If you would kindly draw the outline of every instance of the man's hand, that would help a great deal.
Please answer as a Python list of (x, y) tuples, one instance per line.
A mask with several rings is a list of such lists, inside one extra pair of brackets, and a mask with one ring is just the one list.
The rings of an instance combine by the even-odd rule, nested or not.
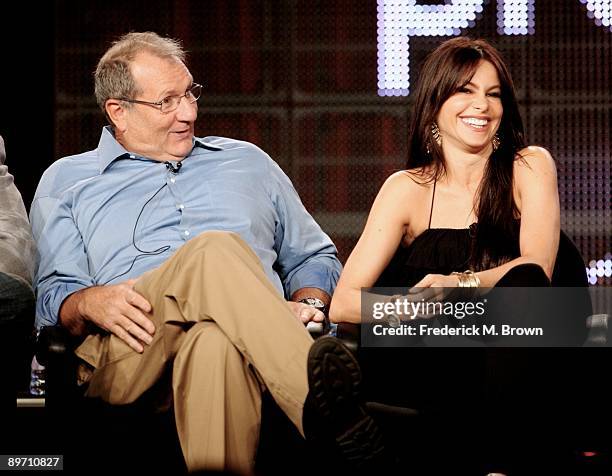
[[(83, 320), (89, 321), (101, 328), (112, 333), (128, 344), (134, 350), (140, 353), (144, 351), (144, 344), (151, 344), (155, 330), (155, 326), (146, 314), (152, 310), (151, 304), (141, 295), (132, 288), (136, 280), (132, 279), (116, 285), (97, 286), (85, 289), (70, 296), (65, 303), (70, 308), (74, 309), (68, 301), (74, 299), (72, 304), (76, 306), (76, 310)], [(66, 306), (63, 305), (60, 314)], [(62, 315), (62, 319), (68, 317)]]
[(312, 306), (303, 303), (291, 301), (286, 301), (297, 319), (305, 325), (309, 322), (323, 322), (325, 318), (324, 314), (319, 310)]

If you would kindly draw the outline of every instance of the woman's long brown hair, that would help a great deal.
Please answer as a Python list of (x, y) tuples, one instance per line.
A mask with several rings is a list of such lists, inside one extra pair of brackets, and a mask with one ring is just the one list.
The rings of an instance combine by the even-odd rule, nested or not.
[(432, 139), (431, 128), (444, 102), (460, 88), (470, 81), (482, 59), (489, 62), (496, 68), (500, 83), (503, 114), (497, 134), (500, 139), (500, 146), (488, 159), (482, 180), (478, 190), (475, 211), (478, 221), (469, 264), (472, 269), (486, 269), (502, 263), (518, 253), (516, 218), (519, 214), (513, 196), (513, 166), (515, 160), (520, 160), (519, 151), (525, 147), (524, 129), (518, 106), (511, 76), (499, 52), (486, 41), (460, 37), (446, 41), (428, 55), (421, 69), (409, 129), (409, 147), (406, 169), (415, 169), (422, 175), (424, 183), (433, 182), (446, 174), (446, 166), (441, 147)]

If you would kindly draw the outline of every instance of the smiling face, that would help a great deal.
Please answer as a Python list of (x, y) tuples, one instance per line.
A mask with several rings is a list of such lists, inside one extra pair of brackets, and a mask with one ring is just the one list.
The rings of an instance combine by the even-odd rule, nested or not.
[[(184, 97), (176, 110), (162, 114), (157, 107), (144, 104), (126, 104), (115, 100), (110, 106), (117, 140), (129, 151), (158, 161), (182, 160), (193, 148), (194, 124), (197, 117), (197, 103), (190, 103)], [(161, 58), (147, 52), (140, 52), (130, 64), (131, 72), (139, 92), (133, 99), (152, 102), (160, 101), (166, 97), (183, 95), (193, 85), (193, 78), (184, 63), (175, 58)]]
[(500, 83), (497, 71), (490, 62), (481, 59), (472, 77), (444, 102), (438, 114), (436, 119), (442, 138), (442, 146), (445, 153), (451, 152), (458, 149), (470, 153), (484, 153), (489, 154), (493, 151), (491, 142), (500, 125), (503, 112)]

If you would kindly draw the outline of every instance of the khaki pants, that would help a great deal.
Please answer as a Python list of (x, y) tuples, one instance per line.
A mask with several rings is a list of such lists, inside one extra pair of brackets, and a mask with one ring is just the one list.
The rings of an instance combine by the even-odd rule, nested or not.
[(160, 267), (142, 275), (134, 287), (154, 306), (150, 316), (156, 328), (153, 341), (142, 354), (136, 353), (114, 335), (90, 335), (76, 351), (77, 355), (95, 368), (86, 395), (101, 398), (113, 404), (131, 403), (138, 398), (161, 377), (168, 365), (172, 365), (172, 388), (177, 429), (188, 470), (224, 468), (247, 473), (252, 467), (259, 436), (261, 409), (261, 382), (302, 434), (302, 410), (307, 391), (307, 356), (312, 340), (305, 328), (296, 318), (265, 274), (257, 256), (238, 235), (228, 232), (206, 232), (188, 242)]

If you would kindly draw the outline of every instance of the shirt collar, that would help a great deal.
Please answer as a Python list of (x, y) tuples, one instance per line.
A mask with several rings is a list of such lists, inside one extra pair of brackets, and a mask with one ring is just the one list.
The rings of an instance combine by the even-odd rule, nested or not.
[[(97, 149), (98, 153), (98, 161), (100, 174), (102, 174), (109, 166), (114, 161), (121, 158), (128, 158), (131, 154), (116, 140), (111, 126), (104, 126)], [(194, 148), (197, 147), (203, 148), (212, 151), (219, 151), (223, 150), (222, 148), (208, 143), (202, 139), (194, 137)], [(192, 151), (187, 157), (191, 155)]]
[(194, 147), (198, 147), (206, 149), (212, 151), (219, 151), (223, 150), (223, 148), (209, 143), (204, 141), (204, 139), (196, 138), (194, 136)]

